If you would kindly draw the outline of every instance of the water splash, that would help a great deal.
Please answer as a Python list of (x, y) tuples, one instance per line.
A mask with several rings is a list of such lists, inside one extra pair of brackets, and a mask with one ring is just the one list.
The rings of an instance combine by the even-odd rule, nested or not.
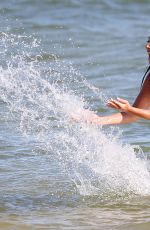
[(15, 119), (20, 125), (20, 129), (24, 135), (30, 139), (33, 138), (36, 142), (36, 146), (53, 156), (54, 160), (58, 161), (74, 182), (80, 194), (87, 195), (101, 195), (113, 193), (122, 195), (127, 193), (144, 194), (149, 194), (150, 190), (150, 175), (147, 166), (147, 162), (143, 157), (142, 159), (136, 155), (133, 147), (129, 145), (123, 145), (121, 141), (119, 132), (115, 129), (110, 129), (108, 133), (100, 127), (82, 123), (75, 123), (71, 122), (70, 118), (73, 113), (80, 114), (84, 113), (84, 108), (89, 106), (85, 99), (85, 94), (93, 95), (105, 100), (102, 93), (88, 84), (78, 71), (75, 70), (72, 65), (59, 60), (56, 55), (48, 54), (45, 60), (45, 54), (40, 46), (40, 42), (31, 37), (1, 33), (0, 44), (0, 51), (3, 56), (0, 69), (0, 81), (1, 99), (6, 102)]

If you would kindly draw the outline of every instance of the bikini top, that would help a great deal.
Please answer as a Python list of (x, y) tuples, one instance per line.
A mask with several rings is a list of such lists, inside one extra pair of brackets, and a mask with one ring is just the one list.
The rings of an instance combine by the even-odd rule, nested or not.
[(150, 75), (150, 65), (149, 65), (146, 70), (142, 79), (141, 86), (142, 87), (145, 80), (148, 75), (149, 73)]

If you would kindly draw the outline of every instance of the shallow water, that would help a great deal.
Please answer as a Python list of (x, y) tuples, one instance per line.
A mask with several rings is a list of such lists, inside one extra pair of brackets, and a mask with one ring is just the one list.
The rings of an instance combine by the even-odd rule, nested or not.
[(147, 65), (147, 58), (144, 46), (149, 33), (149, 12), (150, 8), (149, 1), (92, 1), (88, 0), (52, 1), (15, 0), (9, 1), (0, 2), (0, 19), (1, 23), (0, 44), (1, 61), (0, 65), (0, 195), (1, 229), (114, 229), (133, 230), (150, 228), (150, 184), (149, 161), (150, 150), (149, 137), (149, 121), (143, 121), (118, 127), (103, 127), (71, 122), (70, 118), (73, 113), (82, 114), (85, 108), (96, 112), (101, 115), (109, 114), (114, 111), (106, 107), (105, 103), (108, 98), (120, 96), (125, 98), (132, 103), (139, 90), (143, 73)]

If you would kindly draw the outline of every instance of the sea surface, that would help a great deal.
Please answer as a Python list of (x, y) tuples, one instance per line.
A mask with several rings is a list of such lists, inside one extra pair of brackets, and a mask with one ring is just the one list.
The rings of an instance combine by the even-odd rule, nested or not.
[(147, 39), (150, 34), (150, 1), (146, 0), (42, 0), (6, 0), (0, 2), (0, 157), (0, 230), (30, 230), (34, 229), (75, 230), (150, 230), (150, 121), (140, 120), (136, 123), (117, 126), (104, 126), (81, 122), (74, 122), (73, 115), (81, 116), (86, 112), (92, 111), (102, 116), (117, 112), (106, 106), (106, 101), (110, 98), (122, 97), (133, 103), (139, 91), (143, 74), (148, 64), (148, 59), (145, 47)]

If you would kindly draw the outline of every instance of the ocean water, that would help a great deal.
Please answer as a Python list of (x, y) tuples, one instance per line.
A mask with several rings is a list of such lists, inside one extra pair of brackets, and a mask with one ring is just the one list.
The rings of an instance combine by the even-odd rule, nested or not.
[(82, 115), (86, 111), (92, 111), (102, 116), (116, 112), (106, 106), (107, 98), (123, 97), (132, 103), (136, 97), (140, 89), (141, 80), (148, 63), (145, 47), (147, 38), (150, 34), (149, 21), (150, 4), (148, 0), (125, 1), (111, 0), (40, 0), (6, 0), (0, 3), (0, 52), (1, 56), (0, 61), (0, 214), (0, 229), (9, 230), (48, 229), (93, 230), (112, 229), (125, 230), (150, 230), (150, 164), (149, 121), (140, 120), (136, 123), (117, 126), (98, 126), (85, 123), (71, 121), (72, 114)]

